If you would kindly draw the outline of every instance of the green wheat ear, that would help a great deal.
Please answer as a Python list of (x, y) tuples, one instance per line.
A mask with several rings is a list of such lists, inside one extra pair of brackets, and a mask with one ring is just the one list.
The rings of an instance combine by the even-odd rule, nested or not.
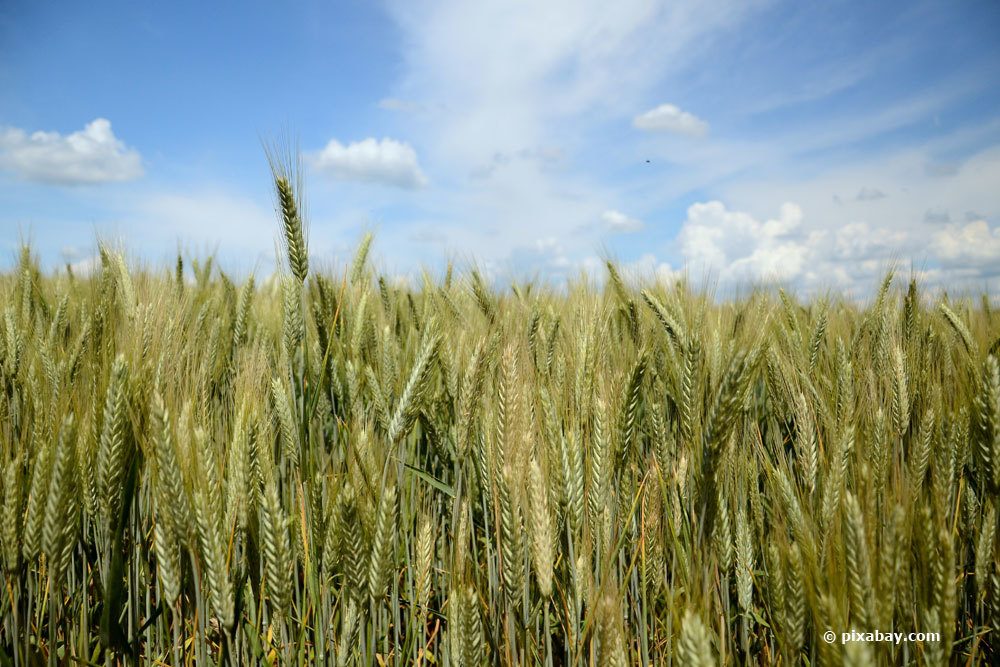
[(309, 272), (308, 251), (302, 214), (302, 200), (301, 183), (302, 169), (301, 156), (293, 146), (272, 145), (264, 148), (272, 172), (279, 213), (282, 225), (282, 244), (286, 251), (290, 271), (300, 284), (305, 282)]
[(537, 460), (533, 459), (530, 464), (529, 477), (529, 488), (530, 502), (528, 526), (532, 544), (532, 553), (539, 590), (544, 597), (549, 597), (552, 593), (552, 586), (554, 551), (554, 536), (547, 495), (547, 489), (544, 476)]
[(308, 256), (302, 222), (296, 201), (296, 196), (287, 177), (277, 176), (275, 180), (275, 186), (279, 202), (284, 234), (283, 240), (287, 253), (290, 270), (300, 283), (305, 281), (308, 273)]
[(677, 650), (681, 664), (688, 665), (692, 667), (712, 667), (716, 664), (709, 632), (699, 617), (695, 614), (689, 611), (682, 622), (681, 634)]
[(362, 276), (367, 262), (370, 249), (373, 240), (373, 236), (370, 232), (365, 234), (357, 250), (352, 263), (350, 271), (350, 284), (357, 284)]

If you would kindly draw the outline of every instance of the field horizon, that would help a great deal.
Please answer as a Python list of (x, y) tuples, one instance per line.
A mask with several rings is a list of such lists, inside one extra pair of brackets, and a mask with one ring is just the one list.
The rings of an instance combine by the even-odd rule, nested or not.
[[(625, 287), (633, 291), (651, 288), (686, 292), (717, 304), (737, 302), (762, 293), (777, 299), (782, 291), (804, 307), (819, 300), (826, 303), (843, 302), (860, 307), (875, 300), (888, 279), (890, 291), (901, 293), (913, 282), (917, 285), (919, 296), (926, 306), (941, 301), (982, 302), (988, 300), (992, 309), (1000, 306), (1000, 298), (988, 285), (946, 284), (925, 285), (914, 262), (899, 258), (882, 260), (877, 276), (864, 288), (840, 288), (835, 285), (802, 287), (783, 281), (760, 277), (723, 285), (716, 272), (681, 267), (665, 278), (654, 269), (619, 260), (613, 255), (601, 255), (599, 263), (564, 278), (544, 277), (538, 271), (517, 273), (500, 269), (489, 270), (473, 257), (454, 258), (455, 253), (442, 253), (440, 261), (422, 264), (419, 269), (406, 271), (395, 270), (377, 253), (379, 232), (364, 232), (354, 246), (369, 245), (368, 265), (372, 279), (415, 292), (440, 282), (449, 274), (468, 281), (475, 272), (486, 287), (498, 295), (515, 295), (515, 290), (529, 289), (562, 296), (575, 290), (605, 290), (610, 284), (609, 264)], [(16, 251), (12, 251), (0, 275), (16, 275), (27, 260), (39, 276), (51, 279), (70, 276), (85, 280), (98, 276), (108, 255), (121, 255), (131, 275), (152, 279), (168, 277), (176, 280), (176, 266), (182, 264), (184, 283), (189, 286), (197, 285), (199, 270), (208, 263), (214, 272), (240, 288), (252, 277), (257, 291), (278, 289), (286, 269), (282, 265), (279, 235), (275, 235), (276, 257), (265, 261), (259, 257), (251, 263), (223, 258), (221, 248), (213, 252), (179, 251), (164, 254), (158, 259), (131, 254), (126, 243), (118, 241), (97, 240), (82, 260), (57, 262), (43, 268), (35, 255), (32, 242), (23, 235)], [(329, 280), (343, 276), (355, 259), (350, 255), (330, 255), (312, 259), (317, 271)]]

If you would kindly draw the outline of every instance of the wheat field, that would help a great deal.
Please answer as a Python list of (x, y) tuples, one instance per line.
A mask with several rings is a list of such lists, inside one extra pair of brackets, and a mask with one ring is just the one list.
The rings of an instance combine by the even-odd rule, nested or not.
[[(368, 236), (349, 266), (325, 273), (312, 270), (295, 187), (280, 173), (275, 180), (285, 264), (277, 279), (233, 281), (210, 260), (178, 262), (167, 271), (134, 270), (122, 254), (105, 247), (93, 274), (42, 273), (28, 247), (0, 282), (0, 561), (0, 664), (650, 665), (996, 664), (1000, 659), (1000, 561), (997, 543), (997, 495), (1000, 488), (1000, 328), (988, 297), (951, 299), (889, 274), (865, 305), (831, 295), (804, 302), (779, 291), (758, 290), (728, 302), (679, 284), (633, 284), (609, 262), (603, 287), (581, 280), (559, 290), (537, 282), (498, 290), (474, 270), (425, 277), (419, 287), (401, 287), (370, 269)], [(938, 640), (841, 641), (848, 632), (937, 633)]]

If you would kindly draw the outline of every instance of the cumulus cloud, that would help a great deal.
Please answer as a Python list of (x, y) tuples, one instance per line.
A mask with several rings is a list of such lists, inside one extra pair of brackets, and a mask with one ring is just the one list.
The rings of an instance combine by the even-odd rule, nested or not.
[(61, 185), (71, 185), (133, 180), (143, 175), (142, 161), (138, 152), (128, 147), (113, 134), (110, 121), (98, 117), (80, 130), (64, 136), (57, 132), (38, 131), (30, 134), (19, 128), (0, 128), (0, 168), (13, 173), (24, 180)]
[(719, 200), (693, 204), (675, 241), (689, 269), (709, 271), (718, 278), (720, 285), (730, 287), (740, 283), (781, 282), (809, 293), (818, 289), (833, 288), (857, 295), (868, 294), (889, 267), (901, 263), (918, 262), (920, 268), (913, 273), (928, 286), (953, 288), (995, 285), (1000, 274), (1000, 228), (982, 219), (961, 224), (951, 223), (927, 227), (901, 226), (857, 220), (838, 225), (826, 223), (822, 215), (807, 216), (799, 205), (792, 203), (783, 204), (776, 218), (762, 220), (747, 212), (729, 208)]
[(336, 140), (331, 140), (326, 147), (313, 156), (312, 161), (315, 167), (339, 179), (368, 182), (403, 188), (416, 188), (425, 186), (428, 182), (420, 167), (416, 152), (409, 144), (388, 138), (380, 139), (368, 138), (363, 140), (345, 145)]
[(833, 288), (860, 295), (867, 292), (910, 242), (908, 236), (892, 229), (872, 227), (866, 222), (854, 222), (832, 228), (808, 224), (802, 207), (792, 202), (782, 204), (776, 217), (763, 220), (747, 212), (729, 208), (719, 200), (693, 204), (676, 240), (689, 270), (710, 272), (724, 289), (740, 285), (777, 282), (810, 293), (818, 289)]
[(691, 206), (678, 238), (682, 253), (691, 267), (716, 271), (723, 282), (746, 280), (793, 280), (801, 275), (809, 253), (809, 245), (792, 235), (802, 223), (803, 210), (793, 202), (781, 205), (779, 217), (762, 222), (745, 212), (728, 210), (722, 202), (711, 201), (704, 203), (697, 203)]
[(935, 246), (939, 257), (949, 263), (956, 263), (1000, 267), (1000, 227), (991, 228), (985, 220), (978, 220), (964, 225), (950, 224), (935, 235)]
[(615, 233), (626, 233), (635, 232), (640, 230), (645, 226), (641, 220), (631, 217), (617, 210), (610, 209), (603, 212), (601, 218), (606, 225), (608, 230)]
[(708, 123), (689, 112), (683, 110), (672, 104), (662, 104), (633, 118), (633, 126), (638, 129), (649, 131), (665, 131), (692, 137), (704, 137), (708, 132)]

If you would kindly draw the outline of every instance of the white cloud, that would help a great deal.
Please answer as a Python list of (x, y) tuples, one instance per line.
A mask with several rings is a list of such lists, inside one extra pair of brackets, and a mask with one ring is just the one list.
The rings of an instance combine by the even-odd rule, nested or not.
[(1000, 269), (1000, 226), (991, 229), (986, 220), (978, 220), (964, 225), (950, 224), (934, 236), (938, 257), (948, 262), (979, 266), (992, 265), (994, 273)]
[(138, 152), (128, 147), (114, 135), (109, 120), (99, 117), (86, 125), (84, 129), (64, 136), (56, 132), (35, 132), (30, 134), (19, 128), (0, 128), (0, 168), (11, 172), (25, 180), (64, 185), (87, 184), (133, 180), (143, 175), (142, 161)]
[(647, 131), (665, 131), (692, 137), (704, 137), (708, 132), (708, 123), (689, 112), (683, 110), (672, 104), (662, 104), (633, 118), (633, 126), (639, 129)]
[(795, 203), (783, 203), (776, 218), (761, 220), (747, 212), (731, 209), (718, 200), (693, 204), (676, 240), (689, 270), (708, 272), (716, 278), (721, 286), (732, 287), (740, 284), (779, 283), (810, 293), (819, 289), (832, 288), (856, 295), (869, 292), (885, 270), (914, 247), (914, 237), (902, 230), (873, 226), (866, 222), (853, 222), (839, 226), (824, 227), (807, 220), (803, 209)]
[(336, 140), (332, 140), (320, 151), (311, 158), (315, 167), (342, 180), (364, 181), (404, 188), (424, 187), (428, 182), (420, 167), (415, 150), (408, 144), (388, 138), (380, 139), (368, 138), (363, 140), (345, 145)]
[(678, 238), (682, 253), (687, 263), (693, 268), (717, 272), (722, 282), (769, 280), (787, 281), (796, 279), (801, 275), (810, 251), (809, 245), (793, 235), (802, 222), (803, 213), (800, 207), (793, 203), (782, 204), (779, 217), (760, 222), (748, 213), (728, 210), (721, 201), (692, 204)]
[(610, 209), (603, 212), (601, 218), (611, 232), (620, 233), (626, 233), (635, 232), (641, 230), (644, 226), (642, 221), (627, 215), (617, 210)]

